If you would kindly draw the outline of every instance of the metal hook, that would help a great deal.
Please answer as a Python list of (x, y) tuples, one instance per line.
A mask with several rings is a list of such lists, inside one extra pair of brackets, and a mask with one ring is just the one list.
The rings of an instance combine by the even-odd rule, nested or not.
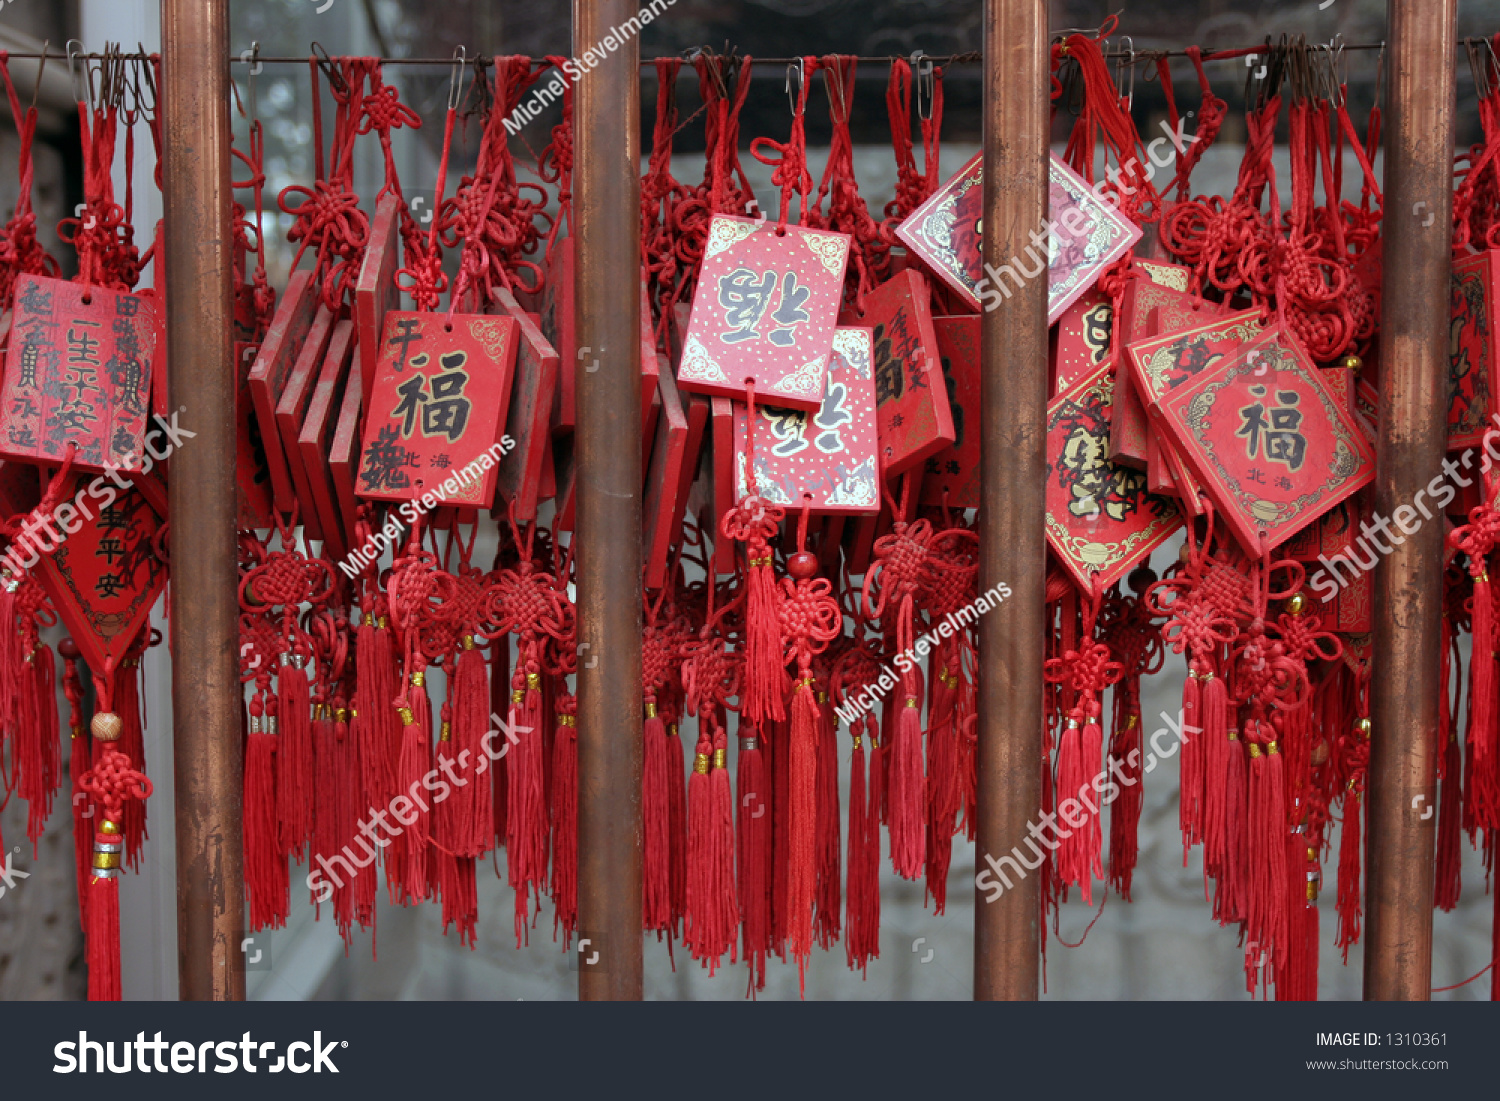
[[(1133, 92), (1135, 80), (1135, 67), (1136, 54), (1133, 48), (1133, 39), (1129, 36), (1121, 36), (1120, 40), (1123, 45), (1123, 53), (1117, 55), (1116, 74), (1117, 96), (1125, 101), (1127, 111), (1133, 104)], [(1129, 74), (1128, 91), (1124, 75), (1128, 69)]]
[(350, 92), (349, 85), (324, 47), (315, 40), (311, 45), (311, 50), (318, 66), (325, 76), (333, 92), (338, 96), (347, 98)]
[(913, 52), (910, 59), (910, 63), (916, 75), (916, 95), (919, 118), (926, 122), (931, 120), (935, 99), (935, 62), (920, 49)]
[[(142, 56), (138, 76), (142, 78), (137, 87), (137, 99), (145, 116), (148, 120), (156, 118), (158, 100), (154, 60), (142, 44), (138, 42), (138, 51)], [(149, 93), (149, 102), (141, 93), (143, 92)]]
[(35, 110), (39, 95), (45, 69), (49, 56), (50, 40), (44, 40), (41, 51), (31, 104), (31, 111)]
[(249, 122), (253, 125), (258, 118), (257, 105), (257, 97), (255, 79), (258, 66), (258, 59), (260, 44), (258, 40), (252, 40), (249, 69), (247, 80), (247, 96), (249, 107)]
[[(799, 57), (794, 62), (787, 64), (786, 87), (792, 114), (794, 118), (799, 116), (798, 101), (805, 83), (805, 64), (803, 58)], [(794, 94), (792, 84), (794, 71), (797, 78), (797, 88)]]
[(78, 39), (69, 39), (66, 44), (66, 53), (72, 92), (76, 103), (92, 107), (91, 86), (86, 61), (82, 64), (81, 71), (79, 63), (83, 53), (83, 43)]
[(455, 112), (462, 99), (462, 88), (463, 74), (468, 62), (465, 46), (460, 45), (455, 48), (452, 58), (452, 67), (450, 75), (450, 87), (447, 106), (448, 112)]

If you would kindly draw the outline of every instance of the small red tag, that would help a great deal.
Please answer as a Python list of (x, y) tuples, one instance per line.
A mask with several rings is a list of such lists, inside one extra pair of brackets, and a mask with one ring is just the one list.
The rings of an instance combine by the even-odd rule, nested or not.
[(1091, 290), (1072, 303), (1058, 321), (1054, 360), (1055, 366), (1054, 395), (1065, 392), (1104, 363), (1109, 355), (1114, 311), (1109, 297), (1098, 290)]
[(357, 368), (347, 371), (347, 379), (337, 413), (337, 417), (328, 453), (329, 474), (333, 483), (342, 525), (351, 543), (355, 540), (358, 501), (355, 491), (356, 468), (358, 459), (359, 429), (362, 408), (361, 373)]
[(677, 379), (682, 390), (742, 398), (747, 380), (753, 378), (758, 399), (777, 406), (815, 411), (819, 407), (842, 290), (850, 238), (845, 234), (788, 226), (780, 235), (774, 223), (724, 215), (712, 216)]
[(646, 556), (645, 584), (649, 588), (660, 588), (665, 579), (672, 534), (672, 519), (676, 506), (676, 491), (681, 484), (690, 428), (682, 398), (670, 373), (662, 373), (659, 382), (662, 394), (662, 408), (649, 467), (642, 510)]
[(311, 503), (319, 518), (325, 544), (325, 556), (340, 560), (347, 556), (355, 530), (344, 528), (339, 505), (328, 462), (328, 448), (350, 366), (354, 326), (352, 320), (341, 320), (334, 328), (319, 376), (308, 401), (306, 414), (297, 441), (298, 458), (311, 494)]
[(320, 304), (283, 385), (275, 409), (276, 425), (296, 496), (300, 506), (299, 516), (308, 539), (320, 540), (324, 538), (322, 518), (312, 496), (312, 488), (303, 463), (298, 441), (308, 402), (327, 355), (335, 321), (334, 314), (324, 305)]
[(714, 567), (717, 574), (734, 573), (735, 566), (734, 541), (721, 535), (717, 520), (737, 503), (734, 495), (735, 479), (734, 403), (729, 398), (715, 397), (711, 399), (712, 438), (713, 500), (706, 527), (711, 532), (714, 550)]
[[(757, 405), (753, 463), (756, 493), (770, 501), (799, 511), (805, 501), (815, 513), (874, 513), (879, 511), (879, 463), (877, 455), (875, 382), (872, 370), (872, 330), (842, 327), (836, 330), (823, 403), (816, 414)], [(751, 493), (747, 471), (750, 464), (747, 408), (736, 402), (734, 439), (736, 494), (740, 499)]]
[(290, 513), (295, 506), (296, 496), (274, 413), (286, 378), (291, 371), (299, 349), (312, 323), (318, 304), (312, 272), (304, 270), (293, 273), (279, 299), (265, 338), (261, 344), (247, 382), (271, 480), (274, 505), (281, 512)]
[(1087, 591), (1096, 575), (1101, 586), (1108, 588), (1172, 536), (1183, 522), (1174, 500), (1147, 493), (1145, 473), (1115, 464), (1108, 457), (1108, 437), (1117, 379), (1106, 365), (1054, 400), (1048, 406), (1046, 517), (1047, 541), (1075, 581)]
[(1049, 218), (1057, 231), (1051, 242), (1056, 248), (1049, 263), (1044, 252), (1033, 245), (986, 276), (981, 255), (981, 233), (983, 213), (982, 154), (977, 154), (907, 218), (896, 230), (897, 236), (973, 309), (992, 308), (1039, 272), (1044, 262), (1048, 268), (1048, 319), (1050, 325), (1141, 237), (1141, 230), (1095, 194), (1094, 190), (1053, 153), (1049, 168)]
[(933, 322), (955, 434), (955, 443), (925, 460), (921, 504), (954, 508), (977, 508), (980, 503), (980, 458), (981, 444), (978, 417), (980, 406), (981, 361), (980, 357), (981, 319), (977, 314), (934, 318)]
[(562, 237), (555, 241), (548, 265), (540, 306), (540, 329), (559, 355), (561, 368), (559, 384), (555, 392), (551, 422), (554, 430), (572, 431), (576, 422), (574, 369), (578, 362), (574, 303), (573, 258), (573, 241), (571, 237)]
[(503, 459), (502, 437), (519, 339), (517, 321), (507, 316), (433, 314), (392, 312), (386, 315), (379, 365), (364, 431), (361, 464), (356, 483), (357, 495), (370, 499), (420, 502), (429, 510), (438, 504), (488, 506), (493, 501), (497, 466)]
[(502, 511), (514, 500), (516, 521), (533, 521), (536, 516), (549, 431), (549, 425), (559, 366), (559, 356), (530, 316), (523, 310), (509, 291), (501, 287), (493, 289), (491, 309), (494, 314), (514, 319), (518, 326), (515, 377), (504, 433), (514, 442), (514, 448), (507, 454), (496, 476), (497, 497), (495, 507)]
[(1374, 479), (1373, 453), (1349, 414), (1330, 394), (1319, 372), (1293, 336), (1273, 327), (1258, 339), (1166, 395), (1159, 404), (1162, 419), (1248, 554), (1258, 557), (1294, 534)]
[(381, 341), (386, 313), (400, 309), (400, 295), (395, 275), (400, 266), (402, 244), (398, 230), (402, 201), (398, 195), (390, 193), (380, 198), (370, 224), (368, 240), (355, 289), (355, 307), (362, 393), (371, 393), (381, 352)]
[(82, 522), (52, 554), (41, 555), (39, 575), (67, 629), (92, 669), (103, 670), (111, 659), (117, 667), (144, 626), (166, 580), (166, 570), (156, 556), (153, 542), (162, 522), (138, 490), (119, 490), (105, 478), (97, 491), (86, 477), (70, 475), (67, 489), (52, 521), (65, 530), (78, 520)]
[(62, 462), (72, 445), (76, 446), (75, 464), (82, 469), (101, 472), (106, 466), (141, 466), (143, 441), (152, 393), (152, 373), (158, 335), (154, 300), (140, 296), (49, 278), (21, 275), (17, 282), (0, 404), (0, 456), (35, 462)]
[(259, 353), (259, 344), (236, 342), (235, 349), (237, 383), (236, 398), (236, 462), (238, 527), (243, 530), (263, 529), (273, 525), (270, 477), (266, 462), (265, 449), (254, 413), (248, 381), (249, 371)]
[(882, 475), (888, 478), (912, 468), (931, 455), (952, 445), (955, 435), (947, 388), (942, 383), (940, 356), (930, 311), (929, 281), (917, 271), (907, 269), (867, 294), (865, 313), (849, 323), (873, 327), (874, 371)]
[(1450, 451), (1481, 445), (1485, 432), (1500, 421), (1491, 421), (1500, 408), (1495, 391), (1495, 364), (1500, 363), (1500, 324), (1497, 271), (1500, 260), (1500, 249), (1492, 249), (1455, 261), (1452, 274), (1452, 321), (1450, 329), (1448, 444)]

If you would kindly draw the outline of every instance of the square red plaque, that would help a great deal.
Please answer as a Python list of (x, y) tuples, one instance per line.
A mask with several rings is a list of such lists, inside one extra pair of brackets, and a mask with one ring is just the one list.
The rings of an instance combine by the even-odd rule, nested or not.
[(782, 236), (773, 222), (716, 214), (712, 219), (676, 382), (686, 391), (743, 398), (747, 378), (754, 378), (757, 399), (777, 406), (816, 411), (819, 407), (842, 291), (850, 237), (845, 234), (788, 226)]

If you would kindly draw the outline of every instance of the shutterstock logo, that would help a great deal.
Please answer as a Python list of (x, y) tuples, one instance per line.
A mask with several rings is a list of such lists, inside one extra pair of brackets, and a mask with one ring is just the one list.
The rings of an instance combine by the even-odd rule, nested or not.
[(29, 878), (31, 873), (13, 868), (12, 862), (14, 854), (19, 853), (21, 848), (17, 847), (5, 854), (3, 863), (0, 863), (0, 898), (4, 897), (8, 890), (14, 890), (17, 885), (17, 881)]

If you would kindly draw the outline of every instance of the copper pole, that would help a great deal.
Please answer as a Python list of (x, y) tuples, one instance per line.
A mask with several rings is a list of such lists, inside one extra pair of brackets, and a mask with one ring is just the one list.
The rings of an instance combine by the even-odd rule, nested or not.
[[(579, 79), (576, 92), (573, 231), (577, 237), (575, 281), (579, 362), (563, 366), (576, 372), (577, 517), (579, 852), (579, 997), (584, 1000), (641, 999), (643, 991), (641, 789), (642, 692), (641, 685), (641, 489), (639, 318), (640, 256), (638, 39), (627, 31), (621, 44)], [(640, 10), (636, 0), (573, 0), (575, 55), (597, 46)]]
[[(1457, 0), (1388, 0), (1389, 44), (1385, 147), (1384, 286), (1381, 325), (1380, 415), (1374, 508), (1387, 518), (1442, 472), (1446, 443), (1452, 170), (1456, 83), (1453, 51)], [(1381, 1000), (1426, 1000), (1430, 993), (1435, 826), (1435, 765), (1441, 691), (1442, 526), (1430, 522), (1400, 543), (1376, 566), (1374, 650), (1370, 700), (1372, 726), (1367, 788), (1368, 856), (1364, 997)]]
[[(1013, 876), (998, 898), (984, 884), (988, 856), (999, 860), (1027, 838), (1027, 824), (1040, 810), (1045, 564), (1044, 526), (1045, 433), (1048, 339), (1046, 279), (1033, 279), (1004, 299), (982, 319), (981, 592), (1004, 582), (1013, 592), (998, 611), (979, 620), (978, 801), (974, 998), (984, 1000), (1035, 999), (1038, 995), (1038, 878)], [(1046, 0), (986, 0), (983, 12), (985, 57), (983, 113), (984, 261), (996, 268), (1024, 252), (1047, 213), (1048, 63)]]
[(195, 434), (171, 462), (170, 513), (173, 518), (171, 628), (180, 994), (184, 1000), (242, 1000), (244, 915), (241, 836), (241, 700), (238, 667), (234, 373), (232, 349), (232, 243), (228, 66), (228, 0), (162, 0), (165, 256), (168, 375), (170, 398), (181, 425)]

